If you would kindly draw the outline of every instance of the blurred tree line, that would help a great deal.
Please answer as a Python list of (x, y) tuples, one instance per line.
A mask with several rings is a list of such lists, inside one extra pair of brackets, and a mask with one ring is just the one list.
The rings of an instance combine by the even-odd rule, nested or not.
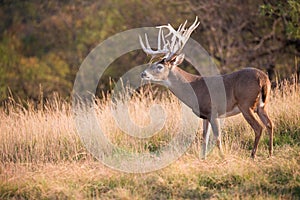
[[(281, 1), (269, 0), (229, 0), (225, 1), (217, 0), (169, 0), (165, 1), (153, 0), (55, 0), (48, 1), (36, 0), (23, 1), (12, 0), (0, 0), (0, 101), (3, 102), (11, 94), (21, 98), (38, 100), (42, 92), (44, 99), (56, 92), (63, 97), (68, 97), (72, 89), (73, 82), (80, 65), (89, 52), (100, 43), (112, 35), (129, 29), (170, 23), (176, 27), (186, 19), (192, 22), (196, 15), (200, 18), (201, 24), (191, 36), (204, 47), (213, 58), (222, 73), (228, 72), (245, 67), (257, 67), (269, 72), (273, 80), (276, 74), (278, 78), (285, 78), (298, 71), (299, 74), (300, 50), (300, 2), (296, 0)], [(109, 89), (109, 77), (115, 79), (119, 77), (130, 68), (146, 62), (146, 57), (142, 52), (136, 51), (115, 61), (105, 74), (106, 79), (99, 84), (99, 90)]]

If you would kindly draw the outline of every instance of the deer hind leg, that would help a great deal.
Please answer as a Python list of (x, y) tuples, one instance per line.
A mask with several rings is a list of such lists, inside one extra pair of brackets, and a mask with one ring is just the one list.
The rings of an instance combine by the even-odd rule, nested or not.
[(264, 107), (259, 107), (257, 113), (259, 117), (263, 123), (266, 127), (269, 135), (269, 156), (271, 157), (273, 153), (273, 124), (268, 115), (266, 109), (265, 111)]
[(246, 120), (250, 125), (253, 129), (255, 133), (255, 137), (254, 146), (251, 155), (252, 158), (255, 158), (258, 145), (259, 141), (261, 137), (262, 131), (262, 126), (258, 121), (255, 116), (254, 112), (252, 108), (249, 107), (244, 109), (242, 108), (239, 109), (241, 110), (243, 115)]
[(219, 119), (215, 118), (212, 118), (210, 122), (212, 128), (216, 141), (217, 147), (218, 147), (220, 151), (220, 154), (223, 158), (224, 156), (224, 154), (221, 141), (221, 132)]

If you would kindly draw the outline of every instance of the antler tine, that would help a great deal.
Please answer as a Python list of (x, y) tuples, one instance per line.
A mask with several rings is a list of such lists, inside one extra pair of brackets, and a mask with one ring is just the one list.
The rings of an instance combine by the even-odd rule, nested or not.
[(147, 49), (146, 49), (144, 44), (142, 40), (142, 38), (139, 34), (139, 38), (140, 44), (144, 52), (147, 53)]
[(167, 49), (167, 43), (166, 43), (164, 34), (163, 29), (161, 33), (162, 33), (161, 39), (162, 37), (163, 45), (164, 43), (163, 49)]
[(146, 48), (145, 46), (142, 39), (140, 35), (139, 36), (140, 44), (143, 50), (146, 54), (148, 54), (153, 55), (151, 54), (155, 53), (150, 47), (148, 40), (147, 34), (145, 34), (145, 36)]
[[(196, 16), (195, 21), (193, 23), (190, 28), (192, 27), (192, 28), (197, 27), (200, 24), (200, 22), (198, 22), (198, 16)], [(197, 22), (198, 22), (198, 23)], [(197, 25), (196, 25), (197, 24)]]
[(186, 34), (188, 37), (189, 37), (192, 32), (199, 26), (200, 22), (198, 22), (198, 16), (196, 16), (196, 18), (194, 22), (187, 31)]
[(185, 27), (187, 23), (187, 19), (183, 25), (181, 24), (178, 29), (178, 32), (180, 32), (184, 31)]
[(192, 27), (191, 30), (193, 31), (194, 30), (199, 26), (200, 22), (199, 20), (198, 22), (198, 16), (196, 16), (196, 18), (194, 22), (191, 26)]
[(159, 29), (158, 38), (158, 45), (157, 49), (160, 50), (161, 48), (161, 35), (162, 29)]
[(181, 28), (183, 24), (180, 24), (177, 31), (179, 31)]
[(145, 32), (145, 37), (146, 47), (147, 49), (152, 51), (152, 50), (149, 43), (147, 34)]
[(197, 28), (200, 23), (199, 21), (197, 24), (198, 18), (197, 16), (193, 24), (186, 30), (184, 30), (185, 32), (183, 34), (185, 38), (189, 38), (190, 34)]

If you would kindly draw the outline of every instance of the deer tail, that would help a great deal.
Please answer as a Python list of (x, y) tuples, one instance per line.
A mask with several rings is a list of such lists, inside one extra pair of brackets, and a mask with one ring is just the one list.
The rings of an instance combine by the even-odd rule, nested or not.
[(264, 107), (265, 104), (268, 100), (270, 93), (271, 87), (270, 85), (270, 81), (268, 80), (262, 85), (261, 92), (261, 103), (260, 101), (261, 107)]

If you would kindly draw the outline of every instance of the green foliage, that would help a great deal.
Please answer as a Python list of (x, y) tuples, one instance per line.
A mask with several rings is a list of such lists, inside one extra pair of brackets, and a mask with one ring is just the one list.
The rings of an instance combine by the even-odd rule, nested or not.
[(300, 20), (300, 2), (297, 0), (288, 0), (288, 1), (271, 2), (261, 5), (261, 13), (271, 18), (281, 18), (283, 19), (284, 29), (287, 36), (291, 39), (300, 39), (300, 24), (299, 26)]
[[(300, 145), (300, 128), (298, 127), (291, 127), (279, 126), (278, 134), (276, 134), (276, 136), (274, 139), (274, 145), (277, 146), (283, 146), (287, 144), (292, 145)], [(268, 142), (266, 141), (265, 141), (266, 143)]]
[(15, 50), (11, 47), (8, 39), (6, 37), (1, 44), (0, 42), (0, 95), (1, 99), (0, 100), (3, 98), (7, 98), (7, 83), (10, 81), (15, 79), (15, 73), (17, 73), (13, 71), (16, 69), (12, 68), (17, 65), (19, 61), (18, 57), (16, 54)]
[[(146, 1), (135, 0), (113, 1), (104, 0), (100, 2), (96, 1), (85, 2), (79, 1), (38, 1), (33, 0), (29, 1), (2, 1), (0, 5), (0, 15), (1, 19), (0, 28), (0, 102), (8, 98), (8, 87), (17, 96), (22, 99), (28, 98), (37, 100), (40, 90), (43, 90), (43, 95), (47, 98), (54, 92), (59, 92), (64, 97), (69, 95), (71, 90), (75, 75), (81, 63), (88, 53), (102, 41), (114, 34), (118, 32), (123, 31), (134, 26), (139, 27), (139, 23), (136, 19), (148, 12), (157, 8), (157, 4), (165, 4), (158, 1)], [(120, 70), (115, 70), (106, 75), (114, 77), (119, 76)], [(130, 61), (125, 65), (123, 64), (129, 60), (123, 60), (121, 66), (131, 67)], [(156, 21), (160, 20), (164, 13), (159, 14), (152, 12), (157, 16)], [(109, 85), (106, 83), (103, 89)]]
[(238, 175), (229, 175), (222, 177), (200, 176), (199, 179), (199, 186), (207, 187), (209, 189), (213, 189), (222, 190), (237, 187), (241, 186), (245, 181), (245, 178)]

